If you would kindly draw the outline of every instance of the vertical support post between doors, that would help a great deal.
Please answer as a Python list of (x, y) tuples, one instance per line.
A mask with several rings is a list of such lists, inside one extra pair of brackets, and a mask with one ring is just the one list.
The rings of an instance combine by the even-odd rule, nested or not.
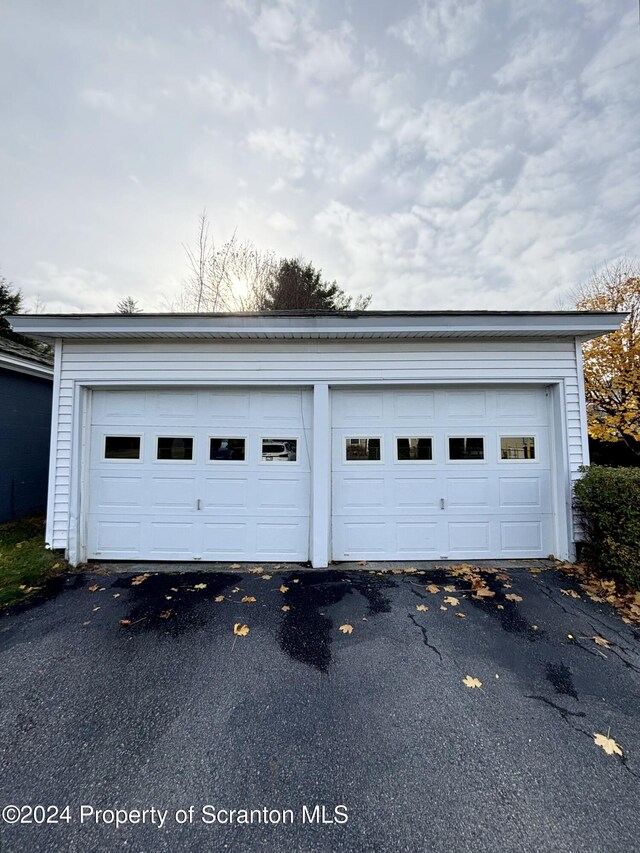
[(313, 386), (313, 427), (311, 471), (311, 487), (312, 491), (311, 510), (311, 563), (314, 568), (328, 567), (330, 552), (331, 498), (331, 426), (329, 392), (328, 383), (320, 383)]

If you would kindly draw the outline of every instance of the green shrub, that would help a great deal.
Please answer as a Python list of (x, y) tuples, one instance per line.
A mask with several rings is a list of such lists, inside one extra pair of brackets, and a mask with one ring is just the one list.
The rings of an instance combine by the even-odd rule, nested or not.
[(616, 577), (640, 589), (640, 468), (611, 468), (594, 465), (585, 469), (584, 477), (575, 484), (575, 504), (583, 529), (584, 554), (589, 563), (599, 571)]

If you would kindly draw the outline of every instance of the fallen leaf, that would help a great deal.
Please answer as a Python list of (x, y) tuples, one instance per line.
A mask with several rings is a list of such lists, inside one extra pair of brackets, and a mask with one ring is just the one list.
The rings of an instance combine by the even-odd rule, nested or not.
[(592, 638), (596, 644), (596, 645), (607, 648), (610, 648), (610, 644), (609, 641), (604, 638), (600, 636), (597, 635), (592, 637)]
[(250, 630), (248, 626), (244, 624), (240, 623), (235, 623), (233, 630), (234, 635), (239, 636), (243, 636), (241, 637), (247, 636)]
[(568, 634), (567, 637), (569, 640), (573, 640), (574, 638), (575, 637), (571, 634)]
[(532, 624), (531, 626), (532, 630), (537, 631), (538, 629), (538, 625)]
[(445, 603), (455, 607), (459, 604), (459, 599), (453, 596), (447, 596), (443, 599)]
[(462, 680), (466, 687), (473, 688), (481, 688), (482, 684), (480, 680), (469, 675), (468, 675)]
[(522, 597), (516, 594), (508, 594), (505, 596), (506, 600), (507, 600), (515, 602), (520, 602), (524, 599)]
[(357, 562), (358, 565), (367, 565), (367, 560), (362, 560)]
[(160, 611), (159, 617), (162, 619), (167, 619), (171, 616), (173, 611), (171, 610)]
[(497, 607), (498, 610), (504, 610), (504, 605), (500, 604), (498, 604)]
[(580, 599), (581, 597), (575, 590), (571, 589), (561, 589), (560, 592), (564, 595), (571, 597), (575, 599)]
[(531, 574), (538, 574), (542, 572), (542, 569), (537, 567), (534, 567), (529, 570)]
[(397, 569), (392, 569), (392, 574), (399, 574), (403, 573), (404, 570), (395, 568)]
[(594, 741), (596, 745), (600, 747), (609, 755), (617, 754), (621, 756), (623, 755), (623, 751), (618, 745), (615, 740), (601, 733), (593, 733)]
[(427, 591), (433, 594), (439, 593), (440, 591), (439, 587), (434, 584), (429, 584), (426, 588)]
[(421, 605), (416, 605), (416, 610), (422, 612), (427, 612), (429, 608), (423, 604), (419, 604)]
[(232, 593), (237, 593), (241, 590), (240, 589), (239, 587), (235, 587), (232, 589)]
[(113, 594), (114, 599), (120, 597), (121, 594), (119, 593), (115, 593), (117, 594)]
[(445, 606), (441, 605), (440, 608), (441, 611), (447, 611), (448, 608)]
[(90, 620), (89, 620), (82, 622), (83, 626), (87, 626), (91, 624)]
[(200, 589), (198, 590), (206, 589), (207, 585), (206, 583), (199, 583), (194, 585), (194, 589)]
[(97, 584), (94, 584), (88, 587), (89, 592), (90, 591), (94, 592), (98, 590), (99, 588)]
[(235, 563), (229, 566), (230, 569), (237, 569), (241, 568), (241, 564)]
[(486, 587), (485, 585), (474, 590), (473, 597), (477, 599), (487, 598), (491, 598), (495, 596), (495, 592)]
[(99, 610), (100, 608), (100, 606), (97, 606), (92, 609), (92, 612), (95, 612)]
[(60, 563), (58, 563), (56, 562), (52, 567), (53, 570), (58, 569), (60, 567)]
[(287, 612), (290, 610), (290, 606), (288, 605), (283, 605), (281, 608), (282, 611)]
[(121, 619), (120, 621), (119, 619), (119, 624), (123, 626), (128, 626), (131, 624), (131, 620), (127, 619)]
[(215, 602), (220, 603), (220, 602), (224, 601), (225, 596), (223, 595), (219, 595), (214, 598), (214, 600)]
[(251, 569), (250, 568), (249, 573), (256, 574), (262, 574), (265, 570), (261, 567), (255, 567)]
[(284, 593), (288, 592), (289, 588), (289, 587), (283, 584), (283, 585), (280, 586), (279, 591), (284, 594)]
[(173, 587), (169, 589), (173, 592), (177, 592), (179, 591), (178, 588), (173, 588)]
[(149, 576), (148, 574), (142, 574), (133, 578), (131, 582), (131, 585), (139, 585), (145, 581), (146, 581)]
[(292, 580), (293, 583), (299, 583), (299, 578), (298, 580), (297, 578)]
[(272, 576), (268, 574), (262, 574), (261, 577), (261, 579), (266, 580), (270, 580)]
[(455, 615), (456, 617), (461, 618), (466, 618), (466, 616), (464, 613), (458, 612)]
[(172, 600), (172, 596), (168, 595), (165, 595), (165, 599), (168, 600)]
[(342, 633), (347, 634), (351, 634), (353, 631), (353, 626), (349, 624), (342, 624), (339, 629)]
[(453, 585), (445, 585), (444, 588), (445, 591), (450, 593), (456, 591), (456, 587)]
[(245, 596), (241, 599), (241, 603), (252, 603), (256, 602), (256, 598), (252, 596)]

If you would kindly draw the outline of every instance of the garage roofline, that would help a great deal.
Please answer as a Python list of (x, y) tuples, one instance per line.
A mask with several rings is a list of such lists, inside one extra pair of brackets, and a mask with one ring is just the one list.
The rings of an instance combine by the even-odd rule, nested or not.
[(543, 312), (539, 311), (472, 311), (302, 312), (292, 312), (191, 314), (181, 313), (134, 314), (63, 314), (17, 315), (7, 318), (16, 332), (44, 341), (60, 338), (90, 338), (119, 339), (123, 338), (282, 339), (396, 339), (495, 337), (577, 338), (587, 340), (616, 330), (629, 314), (618, 312), (584, 311)]

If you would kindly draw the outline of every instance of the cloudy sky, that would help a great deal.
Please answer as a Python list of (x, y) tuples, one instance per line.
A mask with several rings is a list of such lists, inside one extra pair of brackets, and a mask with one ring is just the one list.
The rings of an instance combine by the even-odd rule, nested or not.
[(215, 239), (223, 241), (233, 233), (284, 256), (303, 255), (352, 294), (371, 293), (376, 309), (557, 308), (570, 288), (608, 260), (640, 254), (640, 35), (637, 0), (238, 0), (54, 0), (0, 0), (0, 273), (22, 289), (28, 306), (38, 297), (49, 311), (112, 311), (120, 298), (130, 294), (147, 310), (162, 310), (179, 289), (187, 271), (184, 244), (194, 242), (199, 211), (206, 207)]

